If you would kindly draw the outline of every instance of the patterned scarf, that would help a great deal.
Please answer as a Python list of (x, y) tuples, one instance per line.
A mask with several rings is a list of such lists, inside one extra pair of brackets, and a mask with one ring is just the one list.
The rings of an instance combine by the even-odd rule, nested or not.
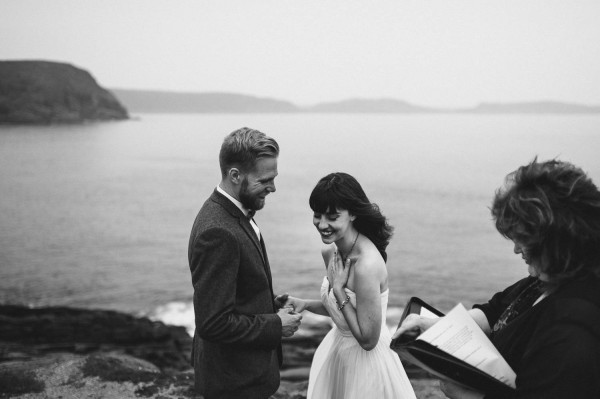
[(532, 307), (535, 301), (541, 296), (543, 292), (541, 288), (542, 282), (536, 279), (536, 280), (523, 290), (515, 300), (507, 307), (493, 327), (492, 333), (496, 333), (506, 326), (520, 314)]

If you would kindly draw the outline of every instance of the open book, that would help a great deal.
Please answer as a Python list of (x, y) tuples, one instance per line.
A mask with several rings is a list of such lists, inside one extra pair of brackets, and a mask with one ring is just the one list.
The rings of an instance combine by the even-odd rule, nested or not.
[(424, 317), (440, 317), (439, 321), (416, 338), (409, 338), (401, 336), (391, 342), (391, 348), (397, 352), (400, 358), (414, 364), (439, 377), (473, 389), (488, 393), (496, 393), (509, 392), (515, 389), (515, 381), (516, 375), (485, 334), (471, 317), (463, 305), (459, 304), (446, 315), (427, 304), (418, 298), (412, 297), (406, 307), (400, 321), (399, 326), (409, 314), (416, 313)]

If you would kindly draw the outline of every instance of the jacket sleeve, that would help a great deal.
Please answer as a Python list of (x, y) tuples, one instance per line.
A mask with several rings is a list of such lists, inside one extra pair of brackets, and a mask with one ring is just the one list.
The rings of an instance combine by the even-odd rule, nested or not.
[(232, 233), (222, 228), (210, 228), (194, 238), (190, 254), (190, 265), (194, 295), (195, 322), (197, 334), (202, 338), (209, 341), (271, 349), (277, 348), (281, 341), (282, 324), (278, 315), (272, 313), (260, 314), (240, 314), (235, 311), (236, 292), (238, 271), (240, 260), (240, 250), (238, 242)]
[[(525, 399), (593, 398), (600, 398), (600, 343), (597, 332), (591, 326), (597, 325), (596, 330), (600, 329), (600, 316), (592, 304), (577, 300), (564, 300), (550, 311), (547, 318), (540, 325), (533, 336), (533, 340), (526, 351), (522, 363), (517, 371), (516, 390), (514, 398)], [(499, 398), (492, 394), (485, 397), (486, 399)]]

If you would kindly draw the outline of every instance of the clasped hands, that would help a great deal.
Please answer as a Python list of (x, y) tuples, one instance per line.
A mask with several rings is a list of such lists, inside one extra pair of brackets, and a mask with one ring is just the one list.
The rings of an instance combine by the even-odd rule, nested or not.
[(277, 313), (281, 320), (282, 324), (282, 337), (289, 337), (293, 336), (295, 332), (299, 329), (301, 322), (302, 318), (301, 311), (297, 311), (293, 305), (291, 305), (291, 298), (287, 293), (282, 295), (278, 295), (275, 299), (275, 304), (279, 309)]

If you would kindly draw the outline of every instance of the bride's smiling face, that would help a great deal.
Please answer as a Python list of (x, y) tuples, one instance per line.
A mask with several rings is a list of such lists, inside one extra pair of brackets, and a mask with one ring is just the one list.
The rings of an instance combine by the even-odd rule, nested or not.
[(313, 215), (313, 223), (317, 229), (322, 239), (323, 243), (330, 244), (335, 242), (344, 237), (351, 224), (352, 217), (347, 210), (335, 209), (334, 211), (325, 213), (319, 213), (315, 212)]

